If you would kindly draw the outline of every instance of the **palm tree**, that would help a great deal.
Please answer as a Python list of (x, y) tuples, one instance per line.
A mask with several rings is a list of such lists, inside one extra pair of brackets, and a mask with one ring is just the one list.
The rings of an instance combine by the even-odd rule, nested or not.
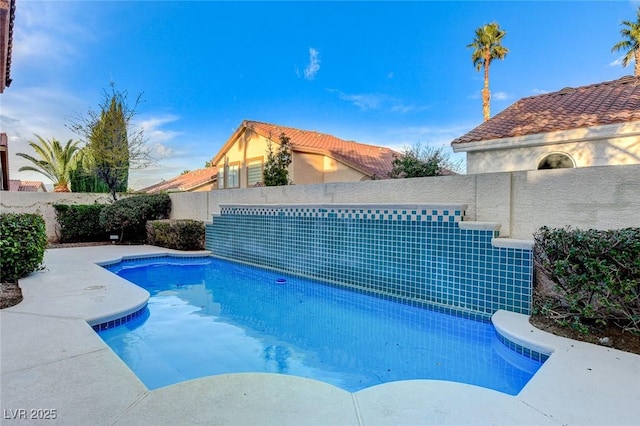
[(622, 60), (622, 64), (625, 68), (631, 61), (633, 57), (635, 61), (634, 73), (636, 77), (640, 77), (640, 7), (637, 8), (637, 22), (627, 21), (622, 21), (622, 25), (626, 27), (620, 30), (620, 34), (626, 39), (619, 42), (612, 47), (612, 52), (619, 51), (627, 51)]
[(507, 34), (501, 29), (497, 23), (490, 23), (476, 29), (474, 38), (471, 44), (466, 47), (473, 48), (472, 59), (474, 65), (477, 71), (484, 67), (484, 87), (482, 91), (483, 107), (483, 115), (485, 121), (489, 119), (490, 114), (489, 70), (491, 61), (495, 59), (503, 59), (509, 51), (507, 48), (501, 45), (503, 37)]
[(69, 192), (70, 173), (75, 168), (77, 163), (78, 141), (69, 140), (64, 147), (59, 141), (54, 138), (48, 141), (35, 134), (40, 143), (29, 142), (29, 144), (36, 152), (40, 158), (39, 159), (27, 154), (21, 153), (15, 154), (32, 162), (36, 166), (23, 166), (18, 171), (32, 171), (40, 173), (44, 175), (52, 181), (54, 185), (54, 192)]

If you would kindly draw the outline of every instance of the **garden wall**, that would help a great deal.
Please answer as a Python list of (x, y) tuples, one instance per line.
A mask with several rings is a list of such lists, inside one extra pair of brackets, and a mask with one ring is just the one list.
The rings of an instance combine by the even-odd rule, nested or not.
[(58, 229), (55, 211), (53, 204), (79, 204), (110, 203), (110, 194), (72, 193), (20, 192), (0, 191), (0, 212), (4, 213), (8, 212), (13, 213), (36, 213), (40, 214), (44, 217), (46, 226), (47, 237), (49, 241), (58, 241)]
[[(581, 228), (609, 229), (640, 226), (640, 165), (628, 165), (567, 169), (497, 173), (470, 175), (309, 185), (299, 185), (171, 194), (172, 204), (171, 218), (179, 219), (186, 218), (210, 221), (213, 214), (220, 214), (220, 205), (257, 204), (340, 204), (369, 203), (467, 204), (465, 220), (496, 222), (501, 224), (500, 235), (518, 239), (532, 239), (532, 235), (540, 226), (561, 227), (568, 225)], [(55, 215), (52, 207), (53, 203), (86, 204), (97, 202), (108, 202), (108, 194), (66, 194), (42, 193), (0, 192), (0, 208), (2, 212), (39, 212), (44, 215), (49, 239), (55, 239)]]

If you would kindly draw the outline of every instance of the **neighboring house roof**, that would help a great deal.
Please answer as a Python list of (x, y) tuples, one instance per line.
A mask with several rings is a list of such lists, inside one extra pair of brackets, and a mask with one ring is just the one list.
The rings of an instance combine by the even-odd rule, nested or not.
[(41, 191), (43, 192), (47, 192), (46, 188), (43, 183), (44, 182), (38, 181), (29, 181), (9, 179), (9, 191), (33, 192), (37, 192)]
[(0, 77), (0, 94), (4, 91), (5, 87), (9, 87), (11, 83), (10, 73), (12, 52), (13, 36), (13, 30), (15, 15), (15, 0), (0, 0), (0, 62), (2, 74)]
[[(286, 136), (290, 138), (291, 147), (292, 151), (322, 154), (339, 161), (359, 171), (372, 178), (387, 178), (392, 169), (393, 156), (401, 154), (385, 147), (364, 144), (352, 141), (346, 141), (331, 135), (318, 132), (314, 130), (305, 130), (267, 123), (245, 120), (236, 131), (229, 141), (233, 142), (243, 129), (247, 128), (268, 139), (278, 142), (280, 135), (284, 132)], [(214, 163), (218, 162), (221, 158), (215, 158)], [(224, 155), (224, 148), (218, 156)]]
[(173, 178), (148, 187), (140, 190), (139, 192), (149, 193), (174, 192), (181, 192), (190, 191), (207, 184), (212, 183), (217, 180), (217, 167), (209, 167), (189, 172)]
[(640, 120), (640, 77), (626, 76), (619, 79), (575, 88), (565, 88), (559, 91), (521, 99), (487, 121), (452, 142), (453, 148), (467, 143), (499, 139), (611, 124), (616, 124)]

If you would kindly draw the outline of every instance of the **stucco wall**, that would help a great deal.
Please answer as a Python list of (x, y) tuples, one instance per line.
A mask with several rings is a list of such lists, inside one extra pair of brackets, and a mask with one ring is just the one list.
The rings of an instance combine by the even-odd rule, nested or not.
[(92, 204), (96, 203), (107, 204), (111, 202), (110, 194), (70, 193), (28, 192), (0, 191), (0, 213), (38, 213), (42, 215), (45, 220), (48, 239), (52, 241), (57, 240), (57, 225), (55, 213), (54, 204)]
[(511, 234), (524, 237), (532, 234), (539, 226), (559, 227), (570, 225), (580, 228), (611, 229), (629, 227), (640, 227), (640, 164), (631, 166), (609, 166), (574, 169), (543, 170), (528, 172), (518, 172), (513, 174), (513, 184), (511, 212), (513, 218)]
[(595, 142), (589, 141), (531, 147), (517, 148), (467, 153), (467, 170), (468, 174), (486, 173), (507, 171), (536, 170), (540, 161), (547, 155), (553, 153), (563, 153), (569, 155), (574, 161), (576, 167), (635, 164), (640, 164), (640, 137), (629, 137)]
[(289, 168), (290, 178), (296, 185), (319, 183), (324, 181), (324, 156), (320, 154), (315, 154), (295, 152), (294, 151), (292, 164)]
[[(485, 174), (423, 178), (252, 188), (190, 193), (172, 193), (172, 218), (188, 218), (209, 221), (212, 214), (220, 213), (220, 204), (340, 204), (370, 203), (468, 204), (465, 220), (500, 223), (500, 235), (520, 239), (531, 239), (535, 230), (542, 226), (559, 227), (569, 225), (582, 228), (609, 229), (628, 227), (640, 227), (640, 165), (629, 165)], [(55, 215), (51, 205), (55, 203), (81, 204), (108, 201), (104, 194), (71, 194), (0, 192), (0, 211), (29, 212), (41, 212), (45, 217), (50, 238), (55, 238)]]

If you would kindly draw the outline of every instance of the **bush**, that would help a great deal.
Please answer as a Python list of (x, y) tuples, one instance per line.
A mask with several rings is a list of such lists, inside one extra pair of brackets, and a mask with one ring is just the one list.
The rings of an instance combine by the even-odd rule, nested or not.
[(146, 222), (150, 220), (165, 219), (169, 217), (171, 206), (171, 200), (167, 194), (158, 194), (150, 195), (144, 194), (122, 199), (104, 207), (100, 214), (100, 224), (103, 229), (110, 233), (120, 233), (120, 242), (126, 241), (135, 242), (146, 242)]
[(2, 213), (0, 217), (0, 277), (3, 282), (15, 282), (19, 279), (41, 268), (45, 250), (47, 245), (47, 236), (44, 218), (37, 214), (24, 214)]
[(160, 220), (148, 221), (146, 226), (147, 230), (147, 242), (150, 244), (173, 249), (182, 250), (203, 250), (205, 241), (205, 229), (204, 222), (187, 219), (182, 220)]
[(536, 294), (539, 298), (534, 307), (540, 314), (547, 316), (563, 325), (568, 325), (584, 333), (588, 332), (588, 325), (614, 323), (626, 330), (640, 334), (640, 228), (630, 228), (606, 231), (570, 229), (550, 229), (544, 226), (535, 233), (534, 260), (536, 268)]
[(100, 213), (105, 206), (102, 204), (80, 205), (69, 205), (57, 204), (53, 206), (55, 210), (57, 221), (60, 227), (60, 235), (59, 237), (61, 242), (76, 242), (99, 241), (108, 240), (108, 235), (104, 228), (100, 225)]

